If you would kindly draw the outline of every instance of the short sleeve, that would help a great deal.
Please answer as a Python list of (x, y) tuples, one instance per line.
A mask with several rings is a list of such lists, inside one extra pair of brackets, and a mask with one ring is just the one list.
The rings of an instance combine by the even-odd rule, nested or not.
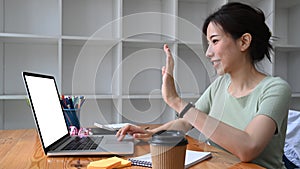
[(289, 104), (291, 97), (291, 91), (289, 86), (286, 82), (279, 78), (272, 78), (272, 81), (265, 83), (264, 90), (263, 88), (264, 91), (259, 101), (260, 106), (259, 107), (258, 114), (262, 114), (267, 116), (274, 120), (276, 124), (278, 130), (280, 130), (282, 127), (283, 122), (287, 117), (288, 112), (289, 108)]
[(211, 83), (212, 84), (208, 87), (197, 101), (195, 104), (195, 108), (196, 108), (203, 112), (207, 114), (209, 114), (210, 110), (212, 105), (213, 99), (218, 89), (223, 82), (226, 81), (226, 78), (229, 78), (225, 75), (218, 77), (215, 81)]
[(209, 86), (201, 96), (196, 102), (195, 104), (195, 108), (198, 109), (203, 112), (207, 114), (209, 113), (211, 105), (211, 86)]

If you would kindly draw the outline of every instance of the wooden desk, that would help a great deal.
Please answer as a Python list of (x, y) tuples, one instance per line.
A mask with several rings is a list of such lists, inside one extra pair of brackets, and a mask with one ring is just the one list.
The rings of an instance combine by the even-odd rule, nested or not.
[[(87, 164), (91, 161), (98, 160), (106, 157), (49, 157), (45, 156), (36, 131), (35, 129), (26, 129), (22, 130), (0, 130), (0, 168), (9, 169), (11, 168), (16, 169), (36, 168), (49, 169), (53, 168), (54, 169), (77, 169), (86, 168)], [(208, 151), (212, 152), (213, 157), (198, 164), (190, 168), (193, 169), (200, 168), (211, 169), (221, 168), (240, 169), (261, 169), (262, 167), (249, 163), (241, 163), (238, 158), (228, 153), (208, 145), (200, 142), (190, 137), (188, 137), (189, 142), (188, 149), (193, 150), (204, 151)], [(149, 153), (149, 145), (145, 143), (138, 143), (135, 147), (135, 154), (132, 156), (137, 156)], [(126, 167), (129, 168), (144, 168), (138, 166)], [(127, 156), (123, 158), (130, 158)]]

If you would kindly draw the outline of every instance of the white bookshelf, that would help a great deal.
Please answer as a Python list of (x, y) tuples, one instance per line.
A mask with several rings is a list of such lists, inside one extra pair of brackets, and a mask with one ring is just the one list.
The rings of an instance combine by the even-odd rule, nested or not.
[(151, 40), (155, 41), (170, 40), (168, 39), (174, 40), (170, 37), (166, 37), (163, 35), (170, 35), (174, 37), (176, 28), (175, 29), (175, 25), (176, 17), (175, 19), (177, 8), (177, 1), (171, 0), (151, 0), (153, 1), (145, 0), (123, 0), (122, 14), (123, 18), (122, 31), (122, 37), (125, 39), (130, 39)]
[(292, 91), (292, 95), (291, 108), (299, 110), (300, 108), (299, 104), (300, 94), (300, 78), (297, 73), (300, 62), (300, 36), (298, 32), (300, 28), (299, 18), (300, 14), (300, 2), (296, 0), (286, 1), (287, 2), (277, 0), (275, 4), (275, 33), (278, 38), (275, 49), (274, 74), (281, 77), (286, 80), (290, 84)]
[[(34, 127), (31, 112), (25, 101), (26, 94), (20, 73), (25, 70), (49, 74), (56, 76), (60, 92), (67, 95), (85, 95), (88, 99), (82, 108), (80, 119), (83, 126), (91, 126), (95, 120), (101, 123), (129, 122), (136, 123), (164, 123), (175, 118), (174, 111), (164, 103), (161, 94), (161, 68), (165, 63), (165, 56), (162, 49), (164, 42), (169, 45), (173, 53), (175, 61), (175, 78), (179, 93), (185, 100), (195, 102), (214, 78), (211, 66), (207, 61), (203, 53), (202, 44), (202, 25), (206, 16), (229, 0), (84, 0), (0, 0), (0, 125), (0, 129), (30, 128)], [(294, 100), (300, 97), (299, 79), (293, 76), (299, 60), (297, 56), (300, 48), (299, 34), (293, 33), (300, 29), (295, 20), (299, 15), (299, 1), (288, 1), (292, 4), (283, 3), (279, 0), (244, 0), (242, 1), (263, 9), (267, 16), (267, 22), (273, 33), (275, 27), (275, 35), (282, 38), (278, 41), (274, 56), (274, 64), (265, 64), (264, 68), (268, 73), (282, 76), (292, 84)]]

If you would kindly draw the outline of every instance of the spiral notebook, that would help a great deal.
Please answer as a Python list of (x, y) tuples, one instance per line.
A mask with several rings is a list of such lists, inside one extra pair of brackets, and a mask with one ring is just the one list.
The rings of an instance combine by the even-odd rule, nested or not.
[[(204, 152), (188, 150), (186, 151), (185, 164), (185, 168), (188, 168), (211, 157), (212, 157), (211, 152)], [(147, 167), (151, 168), (152, 167), (151, 154), (149, 153), (144, 155), (132, 158), (128, 158), (130, 159), (128, 160), (132, 162), (132, 165)]]

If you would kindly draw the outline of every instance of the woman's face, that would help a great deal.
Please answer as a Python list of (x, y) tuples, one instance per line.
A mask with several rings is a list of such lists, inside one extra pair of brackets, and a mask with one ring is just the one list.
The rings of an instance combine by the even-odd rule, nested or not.
[(208, 49), (207, 47), (206, 55), (210, 60), (219, 75), (222, 75), (226, 73), (230, 73), (233, 71), (237, 70), (237, 69), (241, 64), (241, 58), (242, 60), (240, 49), (238, 44), (236, 40), (235, 40), (228, 34), (223, 31), (222, 27), (216, 24), (211, 22), (208, 26), (207, 31)]

